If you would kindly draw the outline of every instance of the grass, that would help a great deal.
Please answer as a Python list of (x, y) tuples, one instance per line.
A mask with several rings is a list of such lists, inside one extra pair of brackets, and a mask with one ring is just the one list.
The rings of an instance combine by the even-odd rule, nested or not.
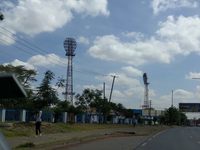
[[(42, 133), (47, 134), (59, 133), (70, 132), (87, 131), (91, 130), (104, 129), (113, 128), (128, 127), (129, 125), (122, 125), (104, 124), (73, 124), (55, 123), (50, 123), (42, 122), (42, 126), (41, 127)], [(12, 125), (7, 126), (6, 123), (0, 125), (0, 131), (8, 138), (22, 136), (31, 136), (35, 135), (35, 126), (34, 122), (30, 122), (32, 123), (12, 123)], [(130, 127), (134, 127), (132, 126), (130, 124)]]
[(16, 147), (16, 149), (28, 148), (32, 148), (35, 147), (35, 144), (31, 142), (27, 142), (29, 143), (22, 144)]

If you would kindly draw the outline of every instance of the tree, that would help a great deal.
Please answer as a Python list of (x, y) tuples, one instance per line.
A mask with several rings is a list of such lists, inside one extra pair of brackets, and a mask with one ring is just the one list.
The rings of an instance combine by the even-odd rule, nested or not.
[(181, 112), (176, 108), (175, 107), (172, 107), (168, 108), (165, 112), (164, 116), (162, 116), (160, 117), (161, 123), (163, 123), (169, 125), (183, 125), (187, 123), (187, 118), (185, 114)]
[(64, 79), (61, 77), (59, 77), (57, 83), (56, 82), (57, 89), (60, 88), (64, 88), (65, 86), (65, 79)]
[(35, 77), (37, 73), (35, 70), (31, 69), (26, 69), (25, 66), (20, 65), (20, 66), (4, 65), (0, 65), (0, 72), (5, 73), (10, 73), (15, 74), (15, 75), (22, 85), (27, 89), (31, 88), (30, 87), (30, 84), (34, 81), (36, 81)]
[(42, 81), (42, 82), (39, 87), (37, 87), (38, 92), (37, 92), (36, 96), (36, 100), (35, 103), (38, 108), (38, 109), (42, 109), (42, 108), (51, 106), (52, 105), (57, 103), (59, 99), (58, 100), (58, 95), (55, 89), (51, 87), (51, 82), (54, 78), (54, 73), (49, 70), (45, 72), (45, 75), (43, 80)]
[(35, 81), (36, 81), (35, 77), (37, 73), (35, 70), (31, 69), (26, 69), (25, 66), (20, 66), (4, 65), (0, 65), (0, 72), (3, 73), (8, 73), (15, 74), (15, 75), (21, 84), (25, 89), (26, 92), (28, 96), (27, 98), (20, 99), (20, 100), (16, 98), (17, 99), (7, 99), (1, 100), (1, 105), (2, 107), (11, 108), (27, 108), (31, 107), (32, 103), (31, 98), (33, 96), (33, 92), (31, 88), (31, 83)]
[(101, 91), (97, 89), (96, 90), (90, 89), (84, 89), (83, 93), (81, 94), (82, 95), (78, 94), (75, 96), (76, 100), (75, 104), (76, 104), (78, 110), (82, 112), (88, 112), (86, 111), (90, 108), (96, 108), (97, 113), (99, 114), (103, 114), (104, 118), (106, 118), (106, 116), (109, 112), (110, 110), (110, 106), (108, 101), (106, 100), (108, 99), (103, 99), (102, 96), (102, 91)]
[(75, 104), (79, 109), (81, 112), (86, 112), (88, 109), (92, 100), (93, 100), (94, 95), (92, 90), (88, 89), (84, 89), (81, 95), (79, 94), (78, 93), (75, 97), (76, 99)]

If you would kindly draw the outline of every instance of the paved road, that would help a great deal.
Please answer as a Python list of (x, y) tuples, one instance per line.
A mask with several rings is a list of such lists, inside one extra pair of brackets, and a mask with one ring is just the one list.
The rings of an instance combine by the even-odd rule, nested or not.
[(181, 127), (179, 128), (173, 128), (157, 134), (151, 137), (150, 137), (137, 148), (137, 150), (200, 150), (200, 127)]
[(103, 139), (98, 140), (91, 142), (84, 143), (82, 144), (74, 145), (70, 147), (69, 146), (55, 149), (58, 150), (91, 150), (133, 150), (133, 148), (140, 144), (146, 137), (144, 136), (127, 136), (125, 137), (115, 137)]
[(136, 136), (111, 138), (100, 140), (95, 141), (82, 144), (73, 146), (71, 147), (59, 148), (59, 150), (63, 150), (67, 148), (69, 150), (117, 150), (200, 150), (200, 127), (179, 127), (177, 128), (172, 128), (161, 132), (149, 137)]

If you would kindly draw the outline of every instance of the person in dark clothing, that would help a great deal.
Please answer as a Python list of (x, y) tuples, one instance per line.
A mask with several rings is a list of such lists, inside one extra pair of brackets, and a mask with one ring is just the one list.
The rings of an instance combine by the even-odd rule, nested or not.
[(40, 135), (41, 137), (41, 126), (42, 118), (41, 120), (42, 111), (39, 111), (36, 115), (36, 120), (35, 125), (36, 135)]

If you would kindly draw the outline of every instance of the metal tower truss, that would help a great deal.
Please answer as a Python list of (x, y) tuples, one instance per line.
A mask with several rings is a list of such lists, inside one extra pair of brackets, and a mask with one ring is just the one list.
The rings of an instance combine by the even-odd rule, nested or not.
[(73, 106), (73, 58), (75, 55), (74, 50), (75, 52), (76, 47), (76, 43), (75, 39), (71, 38), (66, 38), (64, 42), (64, 47), (66, 52), (66, 56), (68, 57), (67, 75), (66, 84), (66, 89), (65, 94), (67, 102), (68, 100)]
[(143, 75), (144, 87), (145, 85), (144, 92), (144, 103), (142, 107), (144, 109), (148, 109), (150, 105), (149, 104), (149, 93), (148, 84), (149, 86), (147, 75), (145, 72)]

